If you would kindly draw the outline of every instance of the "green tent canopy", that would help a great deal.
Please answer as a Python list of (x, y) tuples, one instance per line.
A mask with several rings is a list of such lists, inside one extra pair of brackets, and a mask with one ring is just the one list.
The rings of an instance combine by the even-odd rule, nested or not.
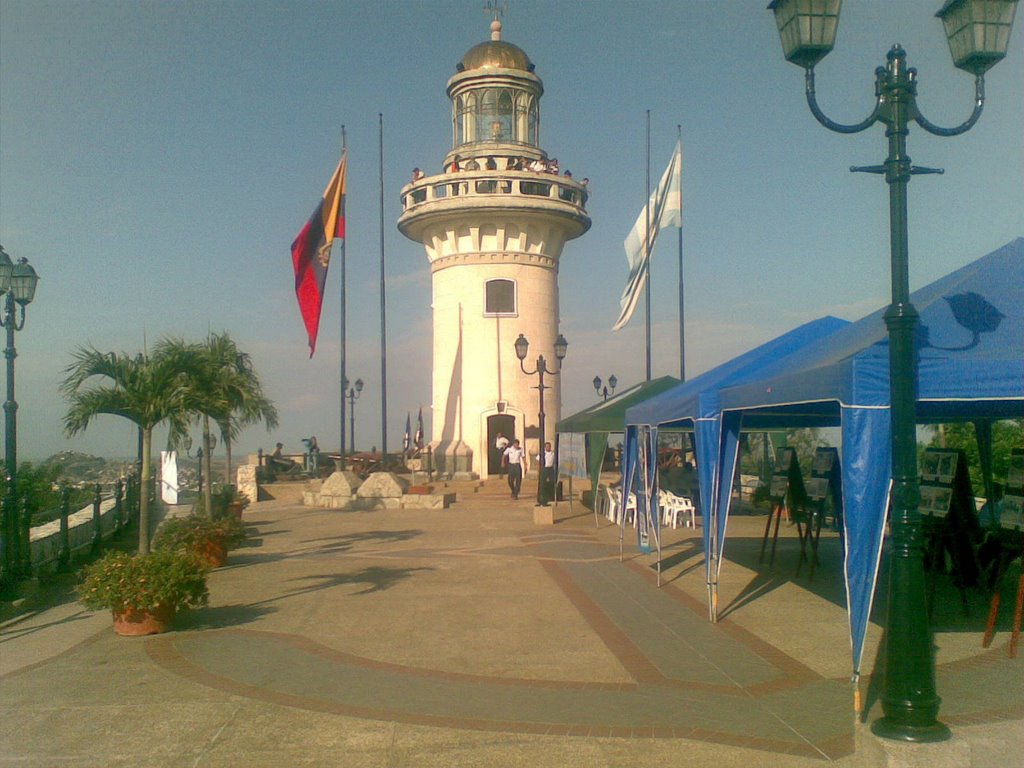
[(591, 489), (596, 499), (601, 467), (608, 441), (608, 433), (624, 432), (626, 410), (676, 386), (680, 383), (679, 379), (669, 376), (664, 376), (629, 387), (618, 394), (557, 422), (556, 433), (582, 433), (588, 435), (588, 467), (591, 483)]

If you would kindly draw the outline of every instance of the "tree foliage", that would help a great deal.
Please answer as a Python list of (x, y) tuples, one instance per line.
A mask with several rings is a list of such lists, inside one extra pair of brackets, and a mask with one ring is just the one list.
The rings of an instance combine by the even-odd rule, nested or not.
[[(167, 424), (171, 445), (180, 445), (192, 421), (198, 417), (204, 425), (205, 460), (210, 454), (209, 421), (216, 422), (227, 447), (242, 427), (263, 420), (270, 429), (277, 426), (277, 413), (272, 402), (265, 396), (250, 358), (225, 334), (211, 336), (204, 344), (190, 343), (180, 339), (165, 339), (157, 343), (152, 355), (100, 352), (90, 345), (76, 351), (60, 388), (69, 405), (64, 421), (65, 433), (70, 436), (83, 432), (99, 415), (108, 414), (126, 418), (139, 426), (143, 439), (143, 448), (141, 481), (144, 488), (150, 487), (152, 429), (161, 424)], [(140, 512), (139, 553), (149, 552), (148, 494), (143, 494)], [(205, 475), (209, 478), (209, 463)]]
[[(963, 450), (967, 460), (973, 491), (979, 495), (983, 494), (985, 488), (981, 467), (979, 447), (976, 438), (974, 423), (970, 422), (960, 422), (941, 425), (935, 429), (927, 447), (956, 449)], [(996, 482), (1005, 483), (1012, 448), (1024, 448), (1024, 419), (1013, 420), (995, 421), (992, 425), (992, 453), (993, 477)]]

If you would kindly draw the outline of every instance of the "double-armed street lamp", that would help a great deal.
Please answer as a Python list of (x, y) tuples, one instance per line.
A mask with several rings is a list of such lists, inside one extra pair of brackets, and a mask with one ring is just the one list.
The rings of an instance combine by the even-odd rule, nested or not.
[[(17, 403), (15, 399), (15, 332), (24, 329), (27, 305), (33, 301), (38, 279), (36, 272), (24, 256), (14, 263), (0, 245), (0, 296), (3, 302), (0, 325), (6, 329), (6, 346), (5, 351), (7, 380), (6, 399), (3, 406), (5, 417), (5, 470), (7, 478), (7, 491), (3, 503), (3, 565), (5, 573), (9, 575), (19, 567), (15, 561), (21, 548), (17, 546), (18, 526), (15, 517), (15, 488), (17, 480)], [(20, 318), (17, 310), (20, 306)]]
[(884, 316), (889, 336), (892, 464), (890, 580), (885, 650), (885, 680), (882, 701), (884, 716), (871, 725), (875, 735), (909, 741), (939, 741), (949, 737), (949, 730), (937, 720), (940, 701), (935, 688), (935, 668), (927, 612), (917, 470), (915, 409), (916, 366), (913, 337), (919, 316), (909, 300), (907, 198), (907, 184), (911, 175), (943, 171), (913, 166), (904, 146), (911, 121), (936, 136), (956, 136), (969, 130), (981, 116), (984, 100), (984, 73), (1005, 56), (1017, 0), (948, 0), (935, 15), (942, 20), (955, 66), (975, 75), (975, 100), (972, 115), (959, 126), (944, 129), (926, 120), (916, 103), (917, 71), (906, 66), (906, 52), (897, 44), (888, 53), (886, 66), (876, 68), (874, 109), (861, 123), (846, 125), (831, 121), (817, 105), (813, 67), (833, 49), (842, 0), (775, 0), (767, 7), (774, 12), (786, 60), (805, 68), (806, 97), (812, 115), (827, 129), (841, 133), (858, 133), (880, 122), (885, 128), (889, 153), (883, 165), (852, 167), (851, 171), (883, 175), (889, 187), (892, 302)]
[[(345, 378), (343, 390), (347, 389), (344, 395), (348, 400), (349, 404), (350, 426), (350, 449), (353, 453), (355, 449), (355, 418), (354, 403), (359, 398), (364, 386), (364, 381), (360, 378), (356, 380), (353, 387), (349, 387), (349, 380)], [(341, 460), (344, 462), (344, 455)]]
[(602, 387), (602, 380), (599, 376), (595, 376), (592, 382), (595, 390), (603, 399), (605, 402), (614, 392), (618, 383), (617, 377), (613, 374), (608, 379), (607, 386)]
[[(544, 380), (545, 375), (559, 375), (562, 361), (566, 357), (568, 343), (562, 334), (559, 334), (554, 344), (554, 350), (557, 361), (557, 368), (552, 370), (547, 368), (547, 362), (543, 355), (538, 355), (534, 371), (527, 371), (524, 365), (524, 361), (528, 354), (529, 342), (522, 333), (518, 337), (514, 343), (515, 353), (519, 361), (522, 372), (528, 376), (538, 375), (540, 383), (535, 387), (539, 392), (539, 442), (538, 446), (541, 457), (538, 476), (543, 478), (543, 459), (545, 436), (545, 421), (544, 390), (551, 387), (545, 385)], [(542, 480), (538, 480), (537, 498), (538, 504), (543, 503)]]

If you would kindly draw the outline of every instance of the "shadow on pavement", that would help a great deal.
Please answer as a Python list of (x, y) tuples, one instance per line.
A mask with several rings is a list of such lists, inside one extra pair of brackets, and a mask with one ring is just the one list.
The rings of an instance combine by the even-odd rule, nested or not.
[(181, 615), (176, 622), (176, 628), (184, 630), (193, 630), (216, 629), (234, 627), (250, 623), (277, 611), (274, 607), (258, 605), (237, 604), (195, 609)]
[(349, 573), (327, 574), (304, 576), (302, 580), (313, 581), (309, 585), (292, 590), (281, 597), (287, 598), (347, 584), (366, 584), (365, 588), (354, 593), (359, 595), (372, 593), (389, 589), (418, 571), (431, 571), (437, 569), (426, 567), (400, 568), (389, 568), (373, 566)]
[(380, 530), (351, 533), (335, 537), (330, 537), (302, 540), (302, 544), (313, 544), (322, 543), (321, 550), (327, 552), (345, 552), (358, 544), (370, 542), (377, 543), (391, 543), (407, 541), (423, 534), (423, 530), (413, 529), (392, 531)]

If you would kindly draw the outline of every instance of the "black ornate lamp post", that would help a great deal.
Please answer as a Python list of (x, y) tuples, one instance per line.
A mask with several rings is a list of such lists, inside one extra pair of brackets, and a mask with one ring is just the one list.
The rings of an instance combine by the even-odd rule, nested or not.
[[(563, 335), (559, 334), (554, 345), (555, 355), (559, 366), (553, 370), (549, 370), (545, 359), (543, 355), (538, 355), (534, 371), (527, 371), (524, 365), (524, 361), (528, 353), (529, 343), (523, 334), (520, 334), (514, 344), (516, 355), (520, 363), (521, 370), (528, 376), (539, 375), (539, 384), (535, 387), (539, 392), (539, 451), (543, 463), (543, 447), (545, 439), (545, 421), (544, 390), (550, 387), (544, 384), (544, 375), (559, 375), (562, 361), (566, 356), (568, 344)], [(537, 497), (538, 504), (543, 503), (542, 482), (538, 480)], [(539, 478), (543, 473), (539, 471)], [(542, 465), (539, 470), (543, 469)]]
[[(3, 406), (5, 417), (5, 467), (8, 491), (5, 497), (3, 507), (4, 569), (8, 575), (18, 570), (17, 555), (20, 548), (16, 545), (18, 533), (15, 503), (15, 491), (17, 480), (17, 403), (15, 399), (15, 332), (23, 329), (26, 316), (26, 307), (34, 298), (38, 277), (35, 271), (23, 256), (15, 265), (0, 245), (0, 293), (3, 303), (0, 325), (6, 329), (6, 346), (5, 351), (7, 380), (6, 399)], [(17, 307), (21, 308), (18, 317)]]
[(602, 396), (604, 401), (605, 401), (613, 394), (618, 382), (617, 377), (613, 374), (608, 379), (607, 386), (602, 387), (602, 380), (599, 376), (595, 376), (592, 382), (595, 389), (599, 396)]
[[(353, 453), (355, 449), (355, 419), (354, 402), (359, 398), (364, 386), (364, 381), (360, 378), (355, 381), (354, 387), (349, 387), (349, 382), (346, 377), (344, 384), (348, 391), (345, 394), (349, 403), (350, 427), (350, 449)], [(344, 462), (344, 455), (341, 460)]]
[(885, 126), (889, 152), (883, 165), (850, 168), (854, 171), (882, 174), (889, 186), (892, 289), (892, 302), (885, 315), (890, 347), (890, 395), (892, 434), (891, 561), (885, 657), (885, 682), (882, 702), (884, 716), (871, 725), (875, 735), (909, 741), (939, 741), (949, 737), (949, 730), (937, 720), (940, 700), (936, 693), (932, 641), (927, 615), (920, 516), (915, 423), (915, 388), (917, 375), (913, 341), (918, 315), (909, 300), (907, 201), (907, 184), (912, 174), (943, 172), (938, 169), (913, 167), (905, 147), (910, 121), (937, 136), (954, 136), (968, 131), (979, 118), (984, 104), (984, 72), (1005, 56), (1017, 0), (948, 0), (936, 14), (943, 22), (955, 66), (975, 75), (976, 93), (973, 112), (961, 126), (943, 129), (925, 120), (916, 103), (917, 71), (906, 66), (904, 50), (897, 44), (888, 52), (886, 66), (876, 68), (875, 107), (863, 122), (852, 125), (837, 124), (824, 115), (816, 101), (813, 68), (834, 46), (841, 0), (775, 0), (767, 7), (774, 12), (786, 59), (805, 68), (806, 98), (812, 114), (824, 127), (839, 133), (858, 133), (879, 122)]

